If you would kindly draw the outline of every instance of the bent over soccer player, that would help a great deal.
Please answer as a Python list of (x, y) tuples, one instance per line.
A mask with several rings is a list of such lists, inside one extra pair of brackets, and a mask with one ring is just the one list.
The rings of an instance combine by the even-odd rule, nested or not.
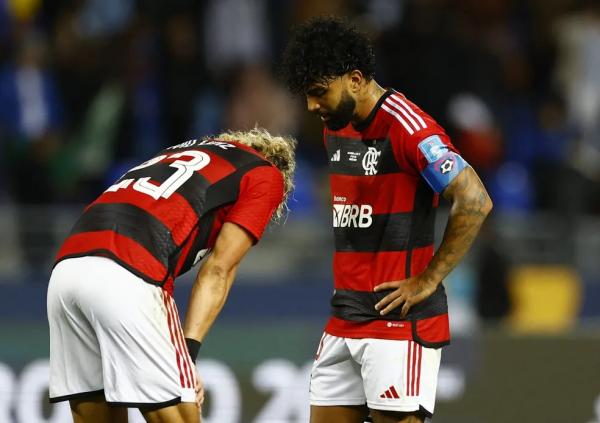
[[(281, 68), (285, 82), (292, 91), (306, 96), (308, 110), (320, 116), (325, 125), (324, 140), (329, 162), (335, 240), (333, 314), (325, 328), (312, 370), (310, 390), (312, 423), (361, 423), (369, 411), (375, 423), (402, 422), (421, 422), (433, 413), (442, 346), (450, 342), (446, 295), (442, 281), (468, 250), (492, 206), (491, 201), (475, 172), (459, 154), (442, 128), (428, 115), (397, 91), (380, 87), (374, 79), (374, 57), (370, 40), (346, 22), (335, 18), (315, 18), (298, 29), (286, 47)], [(442, 243), (434, 254), (434, 216), (440, 194), (451, 202), (451, 209)]]
[[(274, 136), (263, 130), (255, 129), (248, 132), (228, 132), (211, 139), (193, 140), (168, 148), (149, 160), (131, 169), (87, 207), (61, 248), (49, 283), (47, 304), (50, 329), (50, 402), (69, 400), (74, 422), (127, 422), (127, 407), (138, 407), (148, 422), (191, 423), (200, 421), (199, 407), (203, 398), (202, 385), (196, 375), (195, 359), (201, 342), (224, 304), (239, 264), (246, 253), (260, 238), (269, 220), (281, 216), (292, 185), (295, 140)], [(191, 293), (183, 331), (172, 295), (174, 279), (188, 270), (208, 252), (212, 251), (199, 271)]]

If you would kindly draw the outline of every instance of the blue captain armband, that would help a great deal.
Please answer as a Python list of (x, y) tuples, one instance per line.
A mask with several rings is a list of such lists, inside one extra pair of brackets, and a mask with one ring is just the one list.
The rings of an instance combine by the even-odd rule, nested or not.
[(423, 177), (436, 193), (441, 193), (460, 172), (469, 165), (459, 154), (449, 151), (433, 162), (430, 162), (426, 168), (421, 173)]

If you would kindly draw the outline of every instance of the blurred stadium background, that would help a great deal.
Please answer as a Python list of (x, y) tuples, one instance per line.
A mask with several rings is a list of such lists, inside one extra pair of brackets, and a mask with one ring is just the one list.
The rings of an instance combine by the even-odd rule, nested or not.
[[(308, 371), (328, 310), (331, 281), (331, 218), (320, 122), (303, 111), (301, 101), (288, 97), (272, 73), (291, 26), (317, 14), (347, 15), (374, 37), (378, 62), (378, 82), (401, 90), (444, 125), (469, 162), (477, 168), (493, 197), (495, 209), (469, 257), (447, 278), (454, 342), (446, 349), (441, 370), (435, 423), (512, 421), (576, 423), (600, 422), (600, 9), (599, 1), (555, 0), (153, 0), (0, 0), (0, 375), (0, 423), (68, 422), (68, 407), (47, 405), (48, 337), (45, 310), (46, 283), (57, 247), (83, 206), (126, 169), (162, 147), (226, 128), (246, 129), (258, 124), (278, 133), (291, 133), (299, 139), (297, 190), (286, 226), (271, 228), (243, 266), (226, 307), (203, 347), (199, 366), (207, 387), (206, 421), (212, 423), (307, 422)], [(191, 277), (179, 281), (176, 297), (183, 313)], [(445, 208), (440, 211), (438, 237), (443, 231)], [(131, 413), (133, 422), (141, 421), (138, 411)]]

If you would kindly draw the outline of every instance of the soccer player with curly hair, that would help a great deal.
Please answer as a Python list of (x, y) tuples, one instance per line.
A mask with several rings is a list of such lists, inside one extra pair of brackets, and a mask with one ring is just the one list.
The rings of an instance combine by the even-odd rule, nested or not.
[[(319, 344), (311, 375), (311, 423), (360, 423), (370, 413), (374, 423), (421, 422), (433, 414), (442, 347), (450, 342), (447, 301), (443, 280), (467, 252), (493, 204), (476, 173), (460, 155), (443, 129), (434, 119), (396, 90), (383, 88), (374, 80), (375, 62), (371, 40), (347, 21), (332, 17), (319, 17), (308, 21), (294, 32), (283, 55), (280, 74), (291, 91), (305, 97), (309, 111), (318, 115), (324, 123), (324, 142), (329, 162), (335, 241), (332, 313)], [(441, 246), (434, 250), (434, 218), (440, 195), (452, 204)]]

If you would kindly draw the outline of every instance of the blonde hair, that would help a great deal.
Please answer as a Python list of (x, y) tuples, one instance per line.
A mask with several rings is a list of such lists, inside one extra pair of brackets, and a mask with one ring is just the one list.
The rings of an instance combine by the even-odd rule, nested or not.
[(293, 177), (296, 165), (295, 160), (295, 150), (297, 143), (294, 138), (287, 136), (272, 136), (266, 129), (257, 127), (248, 131), (228, 131), (220, 134), (213, 139), (217, 140), (235, 142), (245, 145), (255, 150), (280, 170), (283, 176), (284, 184), (284, 199), (273, 214), (273, 221), (279, 221), (285, 214), (289, 210), (287, 206), (287, 202), (294, 187)]

